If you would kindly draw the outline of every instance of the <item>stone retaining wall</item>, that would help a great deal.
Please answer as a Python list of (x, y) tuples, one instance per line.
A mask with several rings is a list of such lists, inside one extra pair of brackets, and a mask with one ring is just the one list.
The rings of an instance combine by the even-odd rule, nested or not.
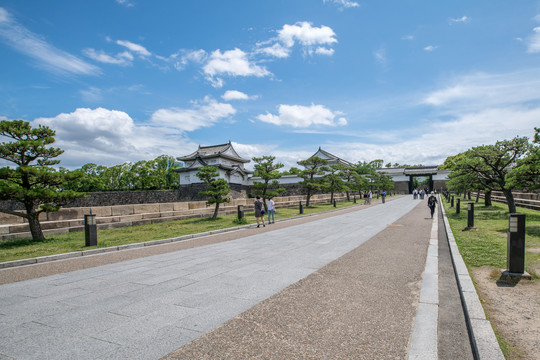
[[(197, 217), (212, 216), (215, 205), (206, 206), (206, 201), (189, 201), (185, 202), (155, 203), (151, 204), (135, 204), (104, 206), (95, 206), (72, 208), (63, 208), (56, 212), (42, 213), (40, 219), (44, 235), (67, 233), (73, 231), (82, 231), (84, 227), (84, 215), (90, 214), (95, 215), (98, 228), (102, 229), (169, 221)], [(21, 217), (0, 213), (0, 240), (23, 237), (30, 237), (28, 225), (25, 220)], [(253, 211), (254, 199), (240, 198), (242, 199), (231, 199), (230, 203), (220, 204), (219, 215), (236, 213), (238, 205), (244, 205), (247, 212)], [(301, 200), (305, 203), (305, 196), (286, 196), (274, 198), (277, 208), (297, 206)], [(320, 203), (329, 202), (330, 194), (314, 194), (311, 199), (312, 203)], [(335, 194), (336, 201), (346, 199), (346, 194)]]

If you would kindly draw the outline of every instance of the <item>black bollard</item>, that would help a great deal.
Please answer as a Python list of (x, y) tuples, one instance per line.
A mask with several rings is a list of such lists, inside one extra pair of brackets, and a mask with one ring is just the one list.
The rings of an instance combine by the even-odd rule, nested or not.
[(357, 197), (353, 196), (353, 203), (356, 204), (356, 198)]
[(333, 207), (336, 207), (336, 201), (334, 198), (333, 203)]
[(525, 214), (509, 214), (509, 231), (507, 235), (507, 259), (508, 271), (512, 273), (524, 274), (525, 242)]
[(299, 213), (301, 214), (305, 213), (304, 212), (303, 206), (301, 200), (299, 203)]
[(460, 214), (460, 198), (455, 199), (457, 200), (456, 203), (456, 214)]
[(454, 196), (451, 196), (451, 207), (454, 207)]
[(237, 210), (237, 216), (239, 220), (243, 218), (244, 218), (244, 205), (238, 205)]
[(467, 222), (467, 226), (469, 229), (474, 227), (474, 203), (468, 203), (468, 213)]
[(84, 215), (85, 233), (85, 246), (97, 246), (97, 233), (96, 216), (94, 215)]

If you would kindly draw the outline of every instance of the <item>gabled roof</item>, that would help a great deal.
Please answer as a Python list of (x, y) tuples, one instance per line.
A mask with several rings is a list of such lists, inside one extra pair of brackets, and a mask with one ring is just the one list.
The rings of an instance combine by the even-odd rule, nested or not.
[(436, 174), (438, 171), (438, 166), (423, 166), (421, 167), (408, 167), (404, 169), (404, 174), (407, 175), (429, 175)]
[(251, 161), (240, 157), (233, 147), (230, 141), (226, 144), (207, 146), (199, 146), (196, 151), (188, 155), (180, 157), (177, 157), (177, 160), (182, 161), (189, 161), (197, 159), (195, 158), (205, 159), (217, 157), (221, 157), (226, 158), (230, 160), (242, 163), (247, 163)]
[(353, 166), (355, 165), (351, 163), (332, 154), (326, 151), (324, 151), (320, 146), (318, 150), (318, 151), (309, 158), (315, 157), (319, 157), (329, 162), (329, 164), (338, 164), (348, 166)]

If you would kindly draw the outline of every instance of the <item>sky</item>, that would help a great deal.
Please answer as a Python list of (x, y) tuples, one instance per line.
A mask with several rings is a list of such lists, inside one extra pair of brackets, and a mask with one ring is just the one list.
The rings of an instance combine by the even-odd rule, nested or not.
[(231, 143), (244, 158), (272, 155), (288, 169), (322, 149), (353, 163), (381, 159), (386, 163), (439, 165), (448, 157), (473, 147), (519, 136), (533, 137), (535, 126), (540, 127), (540, 1), (476, 0), (433, 1), (373, 0), (93, 0), (0, 0), (0, 120), (25, 119), (34, 126), (44, 125), (56, 130), (56, 145), (64, 150), (60, 166), (73, 169), (88, 163), (108, 166), (151, 159), (163, 154), (176, 157), (186, 155), (203, 146)]

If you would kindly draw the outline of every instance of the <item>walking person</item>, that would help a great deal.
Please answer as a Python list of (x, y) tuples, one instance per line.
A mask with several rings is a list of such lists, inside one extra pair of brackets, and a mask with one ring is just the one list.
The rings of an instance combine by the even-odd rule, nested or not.
[(274, 224), (275, 222), (275, 217), (274, 219), (275, 213), (275, 204), (273, 200), (273, 197), (270, 197), (267, 203), (268, 217), (268, 224)]
[(371, 205), (372, 197), (373, 195), (371, 189), (368, 194), (368, 204)]
[(433, 219), (435, 209), (437, 202), (436, 196), (435, 196), (433, 191), (432, 191), (428, 199), (427, 204), (430, 209), (431, 215), (431, 219)]
[(383, 205), (385, 202), (386, 192), (383, 190), (381, 194), (382, 200)]
[(264, 215), (264, 205), (262, 201), (260, 200), (260, 196), (256, 196), (256, 200), (254, 204), (255, 214), (255, 215), (257, 222), (257, 227), (260, 227), (260, 221), (262, 221), (263, 228), (264, 226), (265, 228)]

